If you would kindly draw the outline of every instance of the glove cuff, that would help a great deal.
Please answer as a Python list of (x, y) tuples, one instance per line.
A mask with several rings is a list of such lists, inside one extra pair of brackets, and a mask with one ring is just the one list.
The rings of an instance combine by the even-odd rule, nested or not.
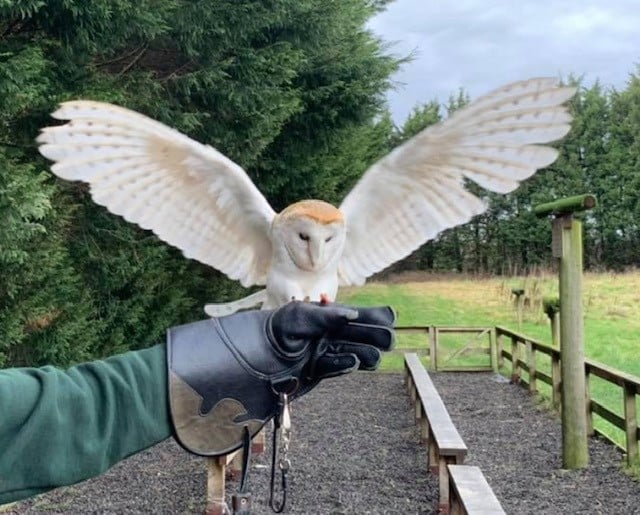
[(277, 411), (278, 398), (273, 385), (296, 376), (289, 363), (281, 363), (278, 357), (268, 351), (270, 346), (265, 344), (265, 324), (261, 317), (244, 317), (240, 314), (226, 319), (210, 319), (169, 329), (167, 336), (167, 356), (170, 411), (176, 439), (184, 448), (193, 453), (204, 456), (221, 456), (240, 448), (242, 444), (244, 427), (248, 427), (252, 438)]

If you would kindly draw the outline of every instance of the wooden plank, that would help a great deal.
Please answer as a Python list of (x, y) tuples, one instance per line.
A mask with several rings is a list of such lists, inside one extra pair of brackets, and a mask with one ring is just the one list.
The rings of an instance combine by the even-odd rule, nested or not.
[(462, 513), (472, 514), (493, 515), (506, 514), (501, 505), (480, 469), (476, 466), (458, 465), (449, 464), (448, 468), (452, 493), (458, 500), (463, 509)]
[(439, 371), (446, 372), (485, 372), (492, 371), (491, 365), (483, 366), (474, 366), (470, 365), (468, 366), (461, 366), (441, 367)]
[(413, 377), (413, 382), (417, 391), (417, 395), (421, 401), (432, 432), (437, 443), (440, 455), (459, 456), (466, 456), (467, 448), (451, 419), (442, 400), (428, 374), (420, 362), (416, 354), (411, 353), (405, 355), (405, 361)]
[(413, 352), (425, 357), (429, 355), (429, 349), (425, 347), (401, 347), (399, 348), (395, 348), (385, 352), (386, 355), (387, 353), (394, 354), (404, 354), (408, 352)]
[(462, 348), (450, 354), (447, 358), (449, 360), (460, 356), (475, 355), (491, 355), (491, 349), (487, 347), (465, 347), (467, 348)]
[(446, 326), (436, 326), (437, 331), (441, 333), (448, 333), (453, 334), (458, 333), (462, 334), (471, 333), (478, 333), (478, 336), (482, 336), (485, 334), (489, 334), (492, 329), (491, 327), (474, 327), (468, 326), (464, 327)]
[(393, 329), (397, 332), (407, 332), (424, 333), (428, 331), (429, 330), (429, 326), (398, 326)]
[(625, 428), (625, 422), (624, 418), (618, 415), (598, 402), (592, 399), (591, 404), (591, 411), (604, 419), (608, 422), (612, 424), (622, 430), (626, 429)]
[(640, 394), (640, 378), (624, 372), (615, 369), (607, 365), (588, 359), (585, 362), (585, 367), (588, 372), (596, 376), (618, 385), (622, 386), (628, 383), (628, 387), (635, 389), (635, 394)]
[(596, 427), (595, 429), (594, 427), (594, 434), (602, 439), (607, 441), (612, 445), (618, 448), (621, 452), (626, 452), (624, 445), (622, 445), (618, 442), (613, 439), (608, 435), (601, 431)]
[(505, 336), (512, 339), (514, 338), (522, 343), (531, 342), (533, 348), (537, 351), (550, 356), (557, 355), (559, 358), (560, 351), (556, 348), (547, 344), (501, 326), (495, 326), (497, 336)]
[(536, 378), (541, 381), (548, 385), (552, 386), (552, 377), (544, 372), (538, 370), (537, 372), (536, 370)]

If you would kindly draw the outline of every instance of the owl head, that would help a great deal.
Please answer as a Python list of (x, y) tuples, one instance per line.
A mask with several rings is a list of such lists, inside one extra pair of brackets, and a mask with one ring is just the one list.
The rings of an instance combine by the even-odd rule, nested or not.
[(274, 219), (272, 225), (272, 240), (281, 244), (273, 246), (279, 260), (292, 262), (299, 269), (311, 272), (319, 272), (332, 265), (336, 265), (343, 251), (346, 237), (346, 228), (344, 216), (341, 211), (329, 203), (318, 200), (305, 200), (290, 205), (278, 214)]

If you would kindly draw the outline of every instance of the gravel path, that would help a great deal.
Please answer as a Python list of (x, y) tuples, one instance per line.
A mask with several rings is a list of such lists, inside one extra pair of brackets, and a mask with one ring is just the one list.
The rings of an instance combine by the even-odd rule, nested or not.
[[(417, 445), (417, 432), (400, 375), (363, 373), (325, 382), (304, 398), (294, 403), (293, 416), (292, 469), (288, 513), (330, 514), (429, 514), (434, 512), (437, 496), (436, 478), (427, 473), (424, 448)], [(495, 381), (491, 374), (459, 374), (433, 374), (433, 379), (469, 449), (467, 463), (480, 466), (506, 511), (511, 514), (640, 514), (640, 484), (621, 473), (621, 455), (606, 443), (595, 440), (591, 443), (591, 466), (585, 471), (569, 472), (560, 470), (560, 422), (547, 412), (537, 409), (529, 395), (519, 387)], [(206, 473), (202, 460), (189, 455), (171, 441), (167, 441), (120, 464), (98, 478), (44, 495), (14, 507), (17, 513), (203, 513)], [(251, 481), (255, 513), (267, 513), (268, 484), (267, 453), (254, 459)]]
[(469, 449), (466, 464), (479, 466), (498, 497), (505, 511), (510, 514), (584, 514), (629, 515), (640, 514), (640, 483), (621, 472), (622, 456), (615, 447), (599, 439), (590, 439), (590, 467), (580, 471), (568, 471), (561, 469), (561, 430), (559, 416), (536, 407), (533, 399), (523, 388), (500, 381), (490, 374), (452, 373), (439, 373), (431, 376), (455, 424)]

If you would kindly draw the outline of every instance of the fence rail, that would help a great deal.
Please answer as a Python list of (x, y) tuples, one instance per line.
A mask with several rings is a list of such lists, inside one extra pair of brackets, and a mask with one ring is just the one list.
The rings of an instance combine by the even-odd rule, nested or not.
[[(424, 333), (429, 343), (422, 350), (422, 354), (430, 357), (430, 369), (436, 371), (497, 371), (505, 365), (505, 359), (511, 363), (511, 377), (512, 381), (524, 384), (532, 394), (538, 391), (538, 380), (550, 386), (553, 406), (558, 409), (561, 404), (561, 385), (560, 352), (558, 348), (529, 337), (501, 326), (487, 327), (400, 326), (395, 329), (400, 333)], [(640, 378), (631, 375), (590, 359), (585, 359), (585, 372), (587, 395), (585, 406), (586, 407), (589, 435), (598, 434), (626, 452), (628, 464), (634, 463), (640, 458), (639, 453), (640, 429), (638, 424), (637, 397), (640, 393)], [(440, 334), (474, 334), (489, 336), (488, 364), (479, 366), (446, 366), (440, 362)], [(590, 379), (593, 375), (620, 389), (623, 403), (623, 416), (618, 414), (591, 397), (590, 389)], [(608, 435), (594, 427), (593, 420), (594, 413), (625, 433), (625, 445), (621, 445)], [(549, 356), (551, 363), (550, 373), (539, 369), (536, 358), (539, 353)], [(405, 353), (407, 348), (397, 350)]]

